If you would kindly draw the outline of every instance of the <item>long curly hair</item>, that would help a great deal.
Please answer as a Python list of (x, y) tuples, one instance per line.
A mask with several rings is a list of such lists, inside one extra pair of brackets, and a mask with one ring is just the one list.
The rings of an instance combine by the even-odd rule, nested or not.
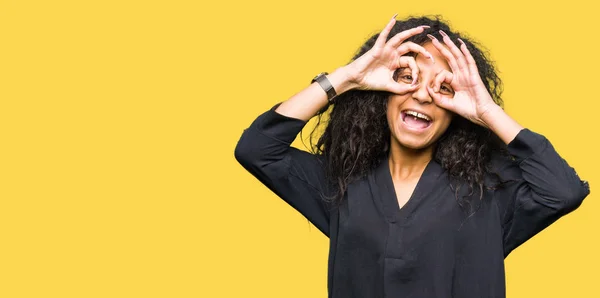
[[(334, 187), (334, 195), (324, 198), (339, 204), (349, 184), (363, 177), (378, 166), (389, 155), (391, 136), (386, 117), (387, 104), (390, 93), (381, 91), (351, 90), (340, 95), (333, 100), (333, 104), (319, 111), (316, 124), (310, 135), (310, 142), (313, 153), (324, 156), (326, 176)], [(460, 116), (454, 116), (450, 125), (434, 146), (433, 158), (447, 171), (460, 206), (472, 205), (468, 199), (478, 190), (481, 198), (485, 187), (494, 188), (485, 184), (484, 180), (487, 174), (492, 174), (490, 163), (493, 152), (506, 152), (506, 145), (492, 132), (488, 129), (473, 123)], [(453, 41), (460, 38), (464, 41), (477, 64), (480, 77), (494, 100), (498, 105), (502, 106), (502, 83), (492, 62), (483, 48), (468, 37), (452, 30), (440, 16), (421, 16), (398, 20), (389, 35), (388, 39), (402, 31), (422, 25), (430, 26), (426, 31), (407, 40), (422, 45), (430, 41), (426, 35), (431, 34), (442, 40), (438, 30), (446, 32)], [(352, 59), (356, 59), (372, 48), (379, 34), (375, 34), (364, 43)], [(461, 185), (466, 185), (468, 190), (466, 195), (458, 196)], [(324, 132), (318, 136), (324, 125)], [(316, 145), (313, 141), (318, 138)]]

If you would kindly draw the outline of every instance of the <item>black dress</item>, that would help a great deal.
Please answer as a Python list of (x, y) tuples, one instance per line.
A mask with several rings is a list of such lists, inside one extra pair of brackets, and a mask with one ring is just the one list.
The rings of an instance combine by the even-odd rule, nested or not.
[(504, 259), (511, 251), (562, 216), (576, 209), (589, 193), (589, 187), (557, 153), (546, 138), (524, 128), (508, 146), (509, 153), (515, 158), (495, 158), (494, 168), (508, 184), (495, 190), (485, 190), (476, 212), (465, 212), (458, 204), (446, 172), (437, 162), (431, 161), (426, 167), (411, 197), (403, 207), (399, 208), (387, 160), (366, 177), (349, 185), (342, 204), (336, 208), (320, 199), (322, 194), (331, 195), (333, 187), (326, 182), (321, 157), (289, 146), (306, 123), (274, 112), (275, 107), (260, 115), (242, 135), (235, 150), (235, 158), (265, 185), (302, 214), (330, 239), (328, 270), (328, 297), (342, 298), (417, 297), (427, 298), (440, 297), (468, 298), (505, 297), (505, 282)]

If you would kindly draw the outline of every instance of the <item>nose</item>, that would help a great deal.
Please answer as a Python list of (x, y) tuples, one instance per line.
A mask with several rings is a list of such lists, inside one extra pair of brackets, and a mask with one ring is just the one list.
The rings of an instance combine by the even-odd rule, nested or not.
[(427, 87), (429, 83), (425, 80), (424, 80), (419, 83), (419, 85), (417, 89), (413, 91), (412, 96), (417, 101), (422, 104), (425, 104), (433, 102), (433, 100), (430, 95), (427, 89)]

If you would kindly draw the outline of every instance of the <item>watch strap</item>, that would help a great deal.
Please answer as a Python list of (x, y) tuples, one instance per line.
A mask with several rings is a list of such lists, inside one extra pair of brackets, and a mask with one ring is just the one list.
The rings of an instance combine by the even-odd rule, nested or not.
[(328, 101), (331, 102), (331, 101), (337, 94), (334, 88), (331, 83), (326, 76), (329, 73), (323, 72), (316, 76), (311, 82), (312, 83), (316, 81), (326, 93), (327, 95)]

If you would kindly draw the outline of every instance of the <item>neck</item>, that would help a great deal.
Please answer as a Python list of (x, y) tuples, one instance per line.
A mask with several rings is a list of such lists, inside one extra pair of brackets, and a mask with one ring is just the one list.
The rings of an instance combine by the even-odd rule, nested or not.
[(397, 181), (402, 180), (418, 179), (433, 156), (433, 146), (423, 149), (415, 150), (400, 145), (396, 140), (392, 139), (390, 146), (390, 151), (388, 159), (392, 179)]

